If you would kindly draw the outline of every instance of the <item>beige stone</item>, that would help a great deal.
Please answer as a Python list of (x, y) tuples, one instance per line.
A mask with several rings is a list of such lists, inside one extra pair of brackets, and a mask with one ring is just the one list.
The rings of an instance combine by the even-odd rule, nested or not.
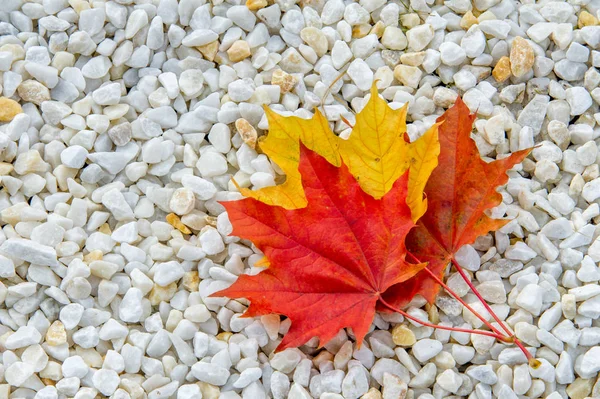
[(13, 165), (5, 162), (0, 162), (0, 176), (2, 176), (9, 175), (14, 169)]
[(421, 51), (417, 52), (411, 52), (402, 54), (400, 58), (400, 62), (405, 65), (416, 67), (421, 65), (423, 62), (425, 57), (425, 53), (424, 51)]
[(386, 28), (386, 26), (382, 21), (378, 21), (371, 29), (369, 33), (370, 34), (374, 34), (379, 38), (381, 38)]
[(254, 149), (256, 145), (257, 138), (257, 134), (256, 130), (247, 120), (243, 118), (238, 118), (235, 123), (235, 127), (245, 143), (250, 147)]
[(198, 46), (196, 47), (204, 57), (206, 59), (210, 61), (214, 61), (218, 51), (219, 45), (219, 40), (212, 42), (202, 46)]
[(9, 52), (12, 54), (13, 64), (15, 61), (24, 60), (25, 58), (25, 51), (22, 45), (17, 44), (13, 43), (9, 43), (1, 46), (0, 47), (0, 52)]
[(84, 256), (84, 260), (83, 258), (84, 263), (89, 264), (95, 261), (99, 261), (103, 259), (103, 255), (102, 251), (98, 250), (93, 250)]
[(27, 80), (18, 85), (17, 92), (20, 98), (25, 102), (31, 102), (37, 105), (41, 105), (42, 102), (47, 101), (51, 99), (49, 89), (42, 84), (34, 80)]
[(394, 78), (399, 81), (404, 85), (413, 88), (417, 88), (422, 76), (422, 72), (419, 68), (411, 66), (405, 65), (397, 65), (394, 70)]
[(197, 384), (200, 388), (201, 393), (203, 399), (218, 399), (220, 395), (220, 389), (217, 387), (213, 385), (203, 382), (198, 382)]
[(66, 331), (62, 322), (57, 320), (52, 323), (48, 329), (46, 333), (46, 343), (51, 346), (55, 346), (60, 345), (67, 342), (67, 335)]
[(227, 51), (228, 56), (230, 61), (235, 63), (243, 60), (250, 56), (251, 54), (250, 48), (248, 44), (245, 40), (236, 40)]
[(99, 227), (98, 231), (102, 233), (107, 235), (111, 235), (112, 233), (112, 231), (108, 223), (105, 223)]
[(392, 331), (392, 338), (395, 345), (402, 346), (412, 346), (416, 342), (416, 338), (414, 333), (407, 326), (403, 324), (399, 324), (394, 327)]
[(328, 42), (326, 37), (324, 33), (320, 29), (313, 27), (305, 27), (300, 33), (301, 38), (316, 52), (319, 57), (323, 56), (327, 52), (328, 48)]
[(594, 26), (599, 24), (599, 20), (593, 15), (587, 11), (584, 10), (580, 12), (578, 19), (578, 27), (581, 28), (587, 26)]
[(0, 122), (10, 122), (18, 114), (23, 113), (21, 106), (15, 101), (11, 99), (4, 97), (0, 97)]
[(24, 175), (30, 173), (43, 173), (48, 171), (49, 166), (41, 157), (38, 151), (34, 150), (30, 150), (26, 152), (21, 154), (20, 154), (14, 164), (14, 171), (20, 175)]
[(198, 273), (198, 271), (190, 271), (185, 273), (182, 279), (182, 286), (187, 290), (191, 292), (195, 292), (198, 291), (199, 284), (200, 280)]
[(195, 196), (193, 192), (190, 188), (182, 187), (175, 190), (169, 202), (169, 206), (172, 211), (178, 215), (182, 215), (190, 213), (194, 209), (195, 203)]
[(593, 387), (594, 381), (593, 379), (587, 379), (577, 378), (574, 382), (567, 386), (566, 391), (570, 399), (582, 399), (587, 398)]
[(369, 24), (361, 24), (353, 26), (352, 31), (352, 37), (356, 39), (361, 38), (369, 34), (371, 30), (372, 26)]
[(280, 86), (281, 92), (283, 94), (290, 92), (295, 86), (298, 82), (297, 78), (290, 74), (280, 69), (277, 69), (273, 71), (271, 82), (272, 84)]
[(461, 28), (465, 29), (463, 30), (468, 30), (471, 26), (478, 23), (478, 20), (473, 14), (470, 10), (465, 13), (461, 19), (460, 24)]
[(60, 51), (55, 54), (52, 60), (51, 65), (57, 69), (60, 73), (65, 68), (74, 66), (76, 60), (74, 55), (65, 51)]
[(512, 42), (510, 54), (510, 62), (512, 74), (516, 77), (521, 77), (531, 70), (533, 66), (535, 58), (535, 54), (529, 43), (524, 39), (517, 36)]
[(215, 337), (219, 340), (226, 342), (228, 342), (231, 337), (234, 334), (230, 332), (221, 332)]
[(157, 306), (163, 301), (169, 301), (173, 297), (177, 290), (177, 283), (174, 282), (164, 287), (154, 284), (154, 286), (150, 292), (148, 298), (153, 306)]
[(509, 57), (503, 55), (498, 61), (492, 72), (492, 74), (496, 81), (501, 83), (507, 80), (511, 75), (511, 66)]
[(171, 225), (184, 234), (192, 234), (191, 230), (187, 227), (175, 213), (171, 213), (166, 216), (166, 221)]
[[(201, 230), (207, 223), (205, 219), (205, 214), (199, 211), (194, 210), (190, 213), (181, 217), (181, 222), (184, 226), (181, 227), (181, 228), (175, 225), (175, 221), (169, 221), (167, 218), (167, 222), (168, 222), (180, 231), (185, 234), (189, 234), (192, 232), (188, 229)], [(190, 231), (190, 233), (185, 233), (185, 231)]]
[(410, 29), (419, 25), (421, 21), (419, 15), (416, 13), (409, 13), (405, 14), (400, 15), (400, 21), (402, 25), (403, 26), (408, 29)]
[(261, 9), (267, 6), (268, 4), (266, 0), (247, 0), (245, 4), (248, 9), (253, 11)]

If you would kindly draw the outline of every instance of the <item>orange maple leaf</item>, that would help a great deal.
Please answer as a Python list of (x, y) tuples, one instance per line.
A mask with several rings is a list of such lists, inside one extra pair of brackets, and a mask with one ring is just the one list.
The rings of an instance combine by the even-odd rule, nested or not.
[(473, 243), (477, 237), (499, 229), (510, 221), (505, 219), (492, 219), (486, 215), (485, 211), (500, 204), (502, 196), (495, 190), (509, 180), (506, 171), (522, 161), (530, 153), (529, 149), (518, 151), (505, 158), (488, 163), (481, 159), (475, 143), (470, 136), (475, 115), (471, 113), (462, 100), (458, 97), (455, 104), (436, 120), (442, 123), (439, 128), (440, 153), (437, 166), (424, 187), (428, 202), (428, 209), (407, 238), (407, 248), (415, 258), (422, 262), (428, 262), (427, 271), (422, 271), (414, 278), (393, 287), (384, 295), (386, 301), (398, 307), (405, 305), (417, 294), (422, 295), (429, 303), (433, 302), (439, 290), (440, 286), (430, 272), (442, 279), (446, 267), (453, 259), (455, 253), (464, 245)]
[(246, 297), (251, 303), (244, 316), (255, 316), (276, 313), (291, 318), (292, 326), (277, 349), (300, 346), (313, 337), (319, 337), (321, 347), (333, 338), (341, 328), (352, 327), (359, 345), (370, 328), (380, 296), (390, 287), (411, 278), (423, 268), (426, 264), (409, 264), (406, 260), (405, 236), (414, 225), (406, 200), (408, 189), (408, 172), (398, 178), (388, 193), (378, 200), (365, 193), (343, 163), (339, 169), (301, 145), (299, 170), (308, 205), (303, 209), (290, 210), (265, 204), (252, 198), (222, 203), (226, 209), (233, 228), (232, 234), (250, 240), (263, 252), (270, 262), (269, 268), (254, 276), (242, 275), (232, 286), (213, 295), (234, 298)]

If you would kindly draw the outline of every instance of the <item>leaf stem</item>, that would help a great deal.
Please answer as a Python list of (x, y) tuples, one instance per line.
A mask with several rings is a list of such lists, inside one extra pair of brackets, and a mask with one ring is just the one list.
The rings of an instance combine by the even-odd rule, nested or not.
[(520, 348), (530, 363), (535, 360), (531, 354), (524, 346), (522, 343), (514, 334), (495, 313), (487, 303), (472, 283), (468, 278), (462, 267), (458, 263), (455, 259), (452, 259), (452, 263), (455, 268), (472, 291), (478, 298), (482, 304), (490, 314), (507, 334), (509, 335), (509, 337), (516, 346)]
[(452, 259), (452, 263), (465, 282), (471, 290), (478, 298), (482, 304), (490, 314), (508, 335), (512, 336), (513, 334), (498, 317), (478, 291), (467, 276), (462, 267), (458, 263), (455, 259)]
[(413, 321), (423, 326), (445, 330), (468, 333), (472, 334), (476, 334), (488, 336), (495, 338), (501, 341), (506, 341), (507, 337), (492, 332), (481, 330), (464, 329), (462, 328), (444, 326), (433, 324), (422, 320), (409, 314), (403, 310), (394, 307), (388, 303), (382, 298), (380, 296), (379, 301), (389, 309), (396, 312)]
[(478, 318), (489, 328), (494, 332), (499, 335), (505, 335), (496, 328), (487, 320), (479, 313), (475, 310), (468, 304), (456, 293), (449, 287), (437, 276), (428, 268), (423, 269), (441, 286), (453, 297)]
[[(489, 328), (494, 332), (499, 335), (503, 336), (504, 334), (493, 326), (492, 324), (479, 313), (476, 311), (468, 304), (455, 292), (449, 287), (434, 273), (426, 266), (423, 270), (429, 274), (432, 279), (433, 279), (442, 287), (453, 297), (478, 318)], [(410, 253), (409, 254), (413, 259), (416, 263), (422, 263), (414, 254)]]

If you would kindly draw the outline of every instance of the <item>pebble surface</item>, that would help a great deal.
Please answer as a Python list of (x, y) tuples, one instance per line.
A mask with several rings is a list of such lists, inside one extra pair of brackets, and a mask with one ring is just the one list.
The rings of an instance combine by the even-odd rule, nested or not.
[[(7, 1), (0, 6), (0, 333), (0, 398), (231, 399), (334, 399), (545, 398), (550, 399), (600, 397), (600, 237), (600, 178), (598, 141), (600, 137), (600, 7), (593, 1), (450, 0), (446, 1), (325, 0), (183, 0)], [(335, 133), (347, 136), (356, 113), (364, 107), (373, 81), (393, 109), (408, 103), (408, 136), (415, 141), (460, 94), (476, 117), (472, 136), (484, 160), (499, 159), (516, 150), (535, 147), (530, 156), (511, 171), (508, 184), (499, 190), (504, 201), (489, 214), (511, 220), (505, 227), (460, 250), (456, 258), (493, 309), (542, 364), (532, 370), (519, 350), (488, 337), (422, 327), (397, 315), (378, 314), (361, 348), (356, 346), (352, 331), (342, 331), (322, 349), (315, 338), (299, 348), (273, 353), (290, 323), (274, 314), (253, 319), (240, 317), (249, 303), (208, 297), (246, 273), (256, 273), (262, 255), (246, 242), (230, 235), (232, 228), (219, 202), (241, 198), (235, 185), (257, 189), (284, 181), (280, 169), (256, 148), (268, 128), (263, 105), (285, 115), (308, 117), (320, 106)], [(417, 297), (407, 310), (411, 315), (447, 326), (478, 329), (482, 323), (443, 292), (430, 307)], [(487, 315), (460, 276), (451, 272), (446, 283), (467, 303)]]

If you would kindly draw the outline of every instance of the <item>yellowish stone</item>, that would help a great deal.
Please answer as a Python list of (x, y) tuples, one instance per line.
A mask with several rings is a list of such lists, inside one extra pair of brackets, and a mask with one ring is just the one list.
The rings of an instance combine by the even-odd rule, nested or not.
[(76, 345), (75, 350), (75, 354), (81, 357), (88, 366), (96, 368), (101, 368), (104, 360), (101, 354), (93, 348), (82, 348)]
[(292, 75), (287, 73), (281, 69), (277, 69), (273, 72), (271, 82), (274, 85), (280, 86), (281, 92), (283, 94), (290, 92), (298, 82), (297, 78)]
[(67, 342), (67, 335), (66, 331), (62, 322), (57, 320), (51, 324), (46, 333), (46, 343), (51, 346), (55, 346), (60, 345)]
[(423, 51), (419, 51), (421, 52), (415, 52), (405, 53), (400, 56), (400, 62), (405, 65), (416, 67), (421, 65), (423, 63), (425, 56), (425, 52)]
[(198, 291), (198, 290), (200, 279), (197, 271), (191, 271), (184, 273), (182, 280), (182, 284), (185, 289), (191, 292), (195, 292)]
[(23, 153), (18, 156), (14, 164), (14, 168), (15, 172), (21, 175), (25, 175), (29, 173), (43, 173), (48, 171), (49, 165), (43, 160), (38, 151), (34, 150), (30, 150)]
[(306, 27), (301, 30), (300, 35), (303, 40), (316, 52), (319, 57), (321, 57), (327, 52), (328, 48), (328, 42), (326, 37), (324, 33), (320, 29), (313, 27)]
[(76, 60), (74, 55), (65, 51), (60, 51), (55, 54), (52, 60), (51, 65), (57, 69), (59, 73), (65, 68), (74, 66)]
[(586, 379), (578, 378), (565, 389), (570, 399), (582, 399), (587, 398), (593, 387), (594, 383), (594, 379)]
[(400, 324), (394, 327), (392, 331), (392, 338), (395, 345), (402, 346), (412, 346), (416, 342), (416, 338), (414, 333), (406, 325)]
[(166, 216), (166, 221), (175, 228), (184, 234), (192, 234), (191, 230), (187, 227), (175, 213), (171, 213)]
[(88, 264), (94, 261), (104, 260), (103, 259), (103, 255), (102, 251), (98, 250), (93, 250), (84, 256), (84, 260), (83, 258), (84, 263)]
[(581, 28), (587, 26), (594, 26), (599, 24), (599, 20), (593, 15), (587, 11), (584, 10), (580, 12), (578, 19), (578, 27)]
[(529, 43), (524, 39), (517, 36), (512, 42), (510, 54), (510, 62), (512, 74), (516, 77), (521, 77), (531, 70), (533, 66), (535, 58), (535, 54)]
[(243, 118), (238, 118), (235, 123), (235, 127), (245, 143), (250, 147), (254, 149), (256, 145), (257, 138), (257, 134), (256, 130), (247, 120)]
[(426, 307), (430, 322), (436, 324), (439, 322), (439, 315), (438, 308), (434, 305), (427, 304)]
[(385, 30), (386, 26), (382, 21), (378, 21), (372, 28), (370, 31), (370, 34), (374, 34), (379, 38), (381, 38)]
[(182, 216), (181, 221), (185, 226), (190, 228), (194, 230), (201, 230), (207, 224), (205, 218), (206, 215), (199, 211), (194, 210), (190, 213), (186, 215)]
[(261, 9), (267, 6), (268, 4), (266, 0), (247, 0), (245, 4), (248, 9), (253, 11)]
[(13, 62), (26, 59), (25, 58), (25, 51), (22, 45), (19, 45), (14, 43), (11, 43), (0, 46), (0, 52), (9, 52), (11, 53), (13, 57), (12, 58)]
[(18, 114), (23, 113), (21, 106), (15, 101), (11, 99), (4, 97), (0, 97), (0, 122), (10, 122)]
[(373, 27), (369, 24), (358, 24), (360, 25), (355, 25), (352, 29), (352, 37), (356, 39), (361, 38), (369, 34), (372, 28)]
[(404, 14), (400, 16), (400, 21), (403, 26), (408, 29), (410, 29), (419, 25), (421, 21), (419, 15), (416, 13), (407, 13), (409, 14)]
[(200, 388), (201, 393), (203, 399), (218, 399), (220, 395), (220, 389), (217, 387), (213, 385), (203, 382), (198, 382), (197, 384)]
[(498, 61), (492, 72), (492, 74), (496, 81), (501, 83), (507, 80), (511, 75), (511, 66), (509, 57), (503, 55)]
[(319, 354), (312, 359), (313, 364), (317, 369), (321, 363), (324, 362), (333, 361), (334, 357), (334, 355), (326, 350), (322, 350)]
[(230, 332), (221, 332), (215, 337), (219, 340), (226, 342), (228, 342), (231, 337), (234, 334)]
[(219, 45), (219, 40), (212, 42), (202, 46), (198, 46), (196, 47), (204, 57), (206, 59), (210, 61), (214, 61), (218, 51)]
[(13, 165), (5, 162), (0, 162), (0, 176), (2, 176), (9, 175), (14, 169)]
[(90, 4), (88, 1), (80, 0), (69, 0), (69, 5), (79, 14), (83, 11), (91, 8)]
[(0, 338), (0, 352), (6, 349), (6, 347), (5, 349), (7, 339), (15, 332), (12, 331), (7, 331), (7, 332), (1, 335)]
[(56, 383), (57, 382), (48, 378), (41, 378), (41, 380), (45, 386), (54, 386)]
[(170, 332), (172, 332), (183, 319), (183, 312), (175, 309), (171, 309), (167, 318), (167, 320), (165, 324), (165, 329)]
[(112, 233), (112, 231), (108, 223), (104, 223), (103, 226), (102, 224), (98, 230), (98, 231), (104, 234), (111, 235)]
[(25, 102), (30, 102), (40, 106), (42, 102), (51, 100), (49, 89), (42, 84), (34, 80), (27, 80), (18, 85), (17, 92), (20, 98)]
[(243, 60), (250, 56), (251, 54), (250, 48), (248, 44), (245, 40), (236, 40), (227, 51), (228, 56), (230, 61), (235, 63)]
[(474, 16), (472, 12), (470, 10), (465, 13), (461, 19), (460, 23), (460, 27), (464, 29), (464, 30), (468, 30), (471, 26), (478, 23), (478, 19)]
[(122, 378), (120, 383), (120, 387), (127, 391), (131, 397), (131, 399), (141, 399), (147, 397), (147, 396), (144, 390), (140, 385), (142, 381), (136, 381), (131, 378)]
[(153, 306), (157, 306), (163, 301), (169, 301), (173, 297), (177, 290), (177, 283), (174, 282), (164, 287), (162, 287), (156, 284), (154, 286), (150, 292), (148, 298)]
[(394, 78), (399, 81), (404, 85), (415, 89), (417, 88), (421, 78), (422, 74), (421, 70), (419, 68), (407, 65), (397, 65), (394, 70)]
[(217, 225), (217, 218), (213, 216), (207, 215), (204, 218), (205, 221), (208, 226), (216, 227)]

